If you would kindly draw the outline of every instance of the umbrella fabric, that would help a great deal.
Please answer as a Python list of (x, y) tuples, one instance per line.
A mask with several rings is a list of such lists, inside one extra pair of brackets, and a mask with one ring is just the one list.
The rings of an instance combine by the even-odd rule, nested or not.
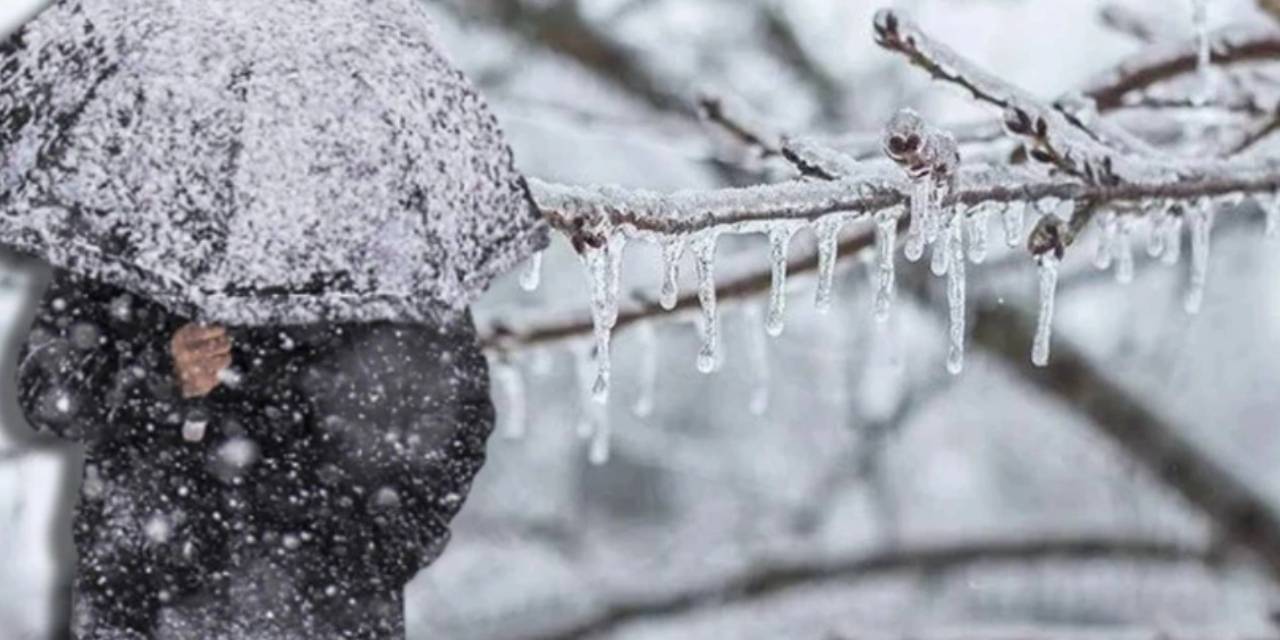
[(546, 229), (493, 116), (467, 79), (441, 56), (420, 0), (64, 0), (51, 6), (0, 45), (0, 242), (73, 272), (127, 288), (187, 317), (233, 325), (299, 324), (312, 322), (417, 321), (449, 317), (467, 306), (495, 277), (546, 244)]

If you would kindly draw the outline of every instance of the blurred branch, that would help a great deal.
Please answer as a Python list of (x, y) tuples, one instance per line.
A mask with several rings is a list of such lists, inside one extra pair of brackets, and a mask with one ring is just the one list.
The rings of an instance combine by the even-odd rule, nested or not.
[(842, 121), (848, 96), (845, 84), (831, 74), (825, 65), (811, 55), (803, 39), (795, 30), (795, 25), (786, 13), (784, 2), (767, 2), (760, 7), (760, 14), (767, 47), (781, 61), (796, 73), (805, 84), (811, 88), (826, 121), (835, 123)]
[(1152, 473), (1210, 519), (1226, 542), (1255, 553), (1274, 579), (1280, 579), (1280, 517), (1264, 497), (1230, 471), (1203, 453), (1176, 425), (1153, 410), (1100, 369), (1094, 366), (1083, 353), (1061, 338), (1055, 338), (1051, 367), (1044, 369), (1035, 368), (1026, 354), (1035, 334), (1036, 319), (1012, 306), (989, 303), (978, 306), (973, 344), (997, 356), (1032, 385), (1092, 420), (1093, 425), (1136, 461), (1146, 466)]
[(1148, 44), (1175, 39), (1175, 33), (1165, 24), (1155, 16), (1142, 14), (1131, 8), (1120, 4), (1109, 3), (1099, 9), (1099, 20), (1105, 26), (1115, 31), (1132, 37), (1140, 41)]
[(983, 540), (966, 543), (887, 550), (843, 558), (831, 557), (799, 561), (765, 561), (753, 563), (754, 568), (710, 584), (688, 587), (655, 596), (638, 596), (604, 604), (597, 613), (581, 621), (553, 631), (525, 636), (531, 640), (566, 640), (600, 636), (632, 623), (752, 603), (801, 587), (863, 580), (885, 574), (906, 572), (935, 573), (979, 563), (1026, 563), (1058, 560), (1080, 562), (1115, 559), (1163, 564), (1194, 563), (1211, 564), (1215, 559), (1209, 551), (1172, 543), (1143, 539), (1099, 536), (1093, 537), (1017, 540)]
[(1258, 5), (1260, 9), (1278, 21), (1280, 21), (1280, 0), (1258, 0)]

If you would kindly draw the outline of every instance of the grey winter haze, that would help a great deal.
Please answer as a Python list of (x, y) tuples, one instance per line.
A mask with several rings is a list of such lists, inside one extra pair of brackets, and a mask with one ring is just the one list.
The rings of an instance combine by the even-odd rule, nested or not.
[(1273, 0), (103, 0), (0, 0), (0, 371), (0, 639), (470, 639), (1275, 638), (1280, 628), (1280, 8)]

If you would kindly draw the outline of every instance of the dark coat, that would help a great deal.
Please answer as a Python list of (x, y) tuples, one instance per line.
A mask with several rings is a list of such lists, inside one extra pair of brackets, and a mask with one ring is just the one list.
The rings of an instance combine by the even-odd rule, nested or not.
[(449, 538), (448, 528), (484, 459), (484, 447), (494, 422), (486, 365), (469, 316), (446, 326), (368, 324), (232, 329), (234, 365), (224, 384), (203, 400), (182, 400), (172, 369), (168, 341), (187, 321), (127, 292), (62, 272), (54, 277), (20, 356), (18, 381), (22, 406), (35, 428), (87, 444), (87, 460), (73, 534), (79, 555), (72, 629), (80, 640), (156, 639), (255, 640), (404, 637), (402, 587), (438, 556)]

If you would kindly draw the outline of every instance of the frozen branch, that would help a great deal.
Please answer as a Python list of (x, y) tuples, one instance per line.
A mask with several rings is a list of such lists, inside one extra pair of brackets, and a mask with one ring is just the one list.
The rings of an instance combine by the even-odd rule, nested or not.
[(759, 562), (753, 569), (712, 583), (679, 589), (663, 594), (622, 599), (604, 604), (595, 615), (559, 629), (529, 636), (538, 640), (563, 640), (601, 636), (630, 624), (756, 602), (782, 594), (792, 589), (834, 583), (848, 583), (893, 573), (909, 572), (933, 574), (976, 564), (1111, 560), (1137, 561), (1155, 564), (1214, 563), (1214, 556), (1210, 551), (1175, 543), (1137, 538), (1097, 536), (1093, 537), (1016, 540), (983, 540), (966, 543), (885, 550), (842, 558), (825, 557), (812, 560)]
[(1052, 365), (1038, 370), (1025, 356), (1035, 333), (1035, 319), (1008, 305), (989, 304), (979, 305), (973, 343), (998, 357), (1032, 385), (1091, 419), (1094, 426), (1211, 520), (1225, 541), (1254, 553), (1275, 579), (1280, 579), (1280, 517), (1265, 498), (1229, 470), (1204, 454), (1172, 421), (1154, 411), (1088, 360), (1084, 354), (1062, 340), (1055, 344)]

